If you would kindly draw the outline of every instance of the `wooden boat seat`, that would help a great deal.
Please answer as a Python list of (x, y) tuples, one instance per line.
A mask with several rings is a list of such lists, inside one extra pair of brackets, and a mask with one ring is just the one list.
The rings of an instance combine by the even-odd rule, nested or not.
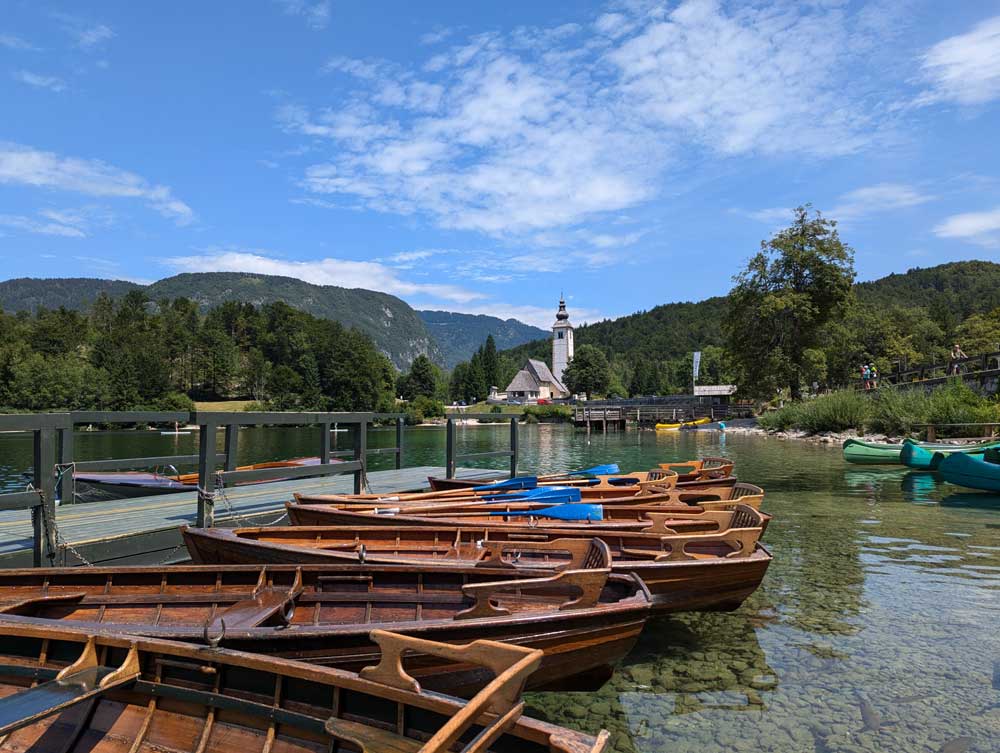
[(359, 748), (362, 753), (418, 753), (424, 744), (420, 741), (404, 737), (389, 731), (341, 718), (331, 718), (325, 723), (325, 728), (328, 733), (339, 740), (346, 741)]
[(110, 689), (133, 681), (140, 673), (137, 649), (133, 644), (122, 666), (118, 667), (103, 666), (98, 663), (94, 638), (91, 637), (76, 662), (62, 670), (54, 679), (17, 693), (0, 698), (0, 737), (102, 694)]
[[(302, 569), (297, 568), (293, 582), (289, 589), (278, 589), (271, 587), (265, 587), (266, 568), (262, 570), (258, 586), (251, 598), (239, 601), (231, 605), (217, 615), (213, 621), (212, 629), (217, 630), (247, 629), (257, 627), (272, 616), (282, 613), (285, 624), (290, 623), (295, 601), (303, 592)], [(287, 610), (291, 606), (291, 613)]]
[(34, 616), (40, 607), (52, 604), (71, 603), (79, 603), (88, 595), (84, 592), (71, 592), (73, 593), (55, 594), (25, 598), (0, 605), (0, 614), (8, 614), (22, 616)]

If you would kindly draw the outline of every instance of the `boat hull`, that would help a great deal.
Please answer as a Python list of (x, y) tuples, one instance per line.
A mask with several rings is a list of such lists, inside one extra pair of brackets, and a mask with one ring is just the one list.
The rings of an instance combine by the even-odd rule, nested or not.
[(855, 439), (847, 439), (843, 444), (843, 456), (846, 461), (857, 464), (901, 464), (902, 444), (873, 443)]
[(941, 461), (938, 471), (946, 481), (959, 486), (993, 492), (1000, 493), (1000, 463), (989, 462), (985, 459), (985, 455), (958, 453), (954, 453)]
[[(613, 574), (638, 575), (650, 593), (652, 611), (659, 614), (686, 611), (728, 611), (736, 608), (759, 587), (773, 558), (767, 549), (758, 543), (748, 556), (670, 561), (611, 560)], [(329, 564), (340, 562), (358, 562), (359, 553), (351, 551), (335, 551), (282, 544), (241, 537), (232, 529), (204, 529), (182, 528), (184, 539), (193, 562), (209, 565), (240, 564)], [(475, 571), (476, 563), (451, 559), (412, 556), (405, 560), (407, 564), (420, 568), (465, 567)], [(403, 563), (399, 557), (368, 552), (365, 560), (372, 562)], [(575, 531), (558, 531), (557, 536), (580, 537)], [(610, 538), (619, 534), (594, 532), (600, 538)], [(546, 537), (544, 533), (533, 534), (539, 540)]]

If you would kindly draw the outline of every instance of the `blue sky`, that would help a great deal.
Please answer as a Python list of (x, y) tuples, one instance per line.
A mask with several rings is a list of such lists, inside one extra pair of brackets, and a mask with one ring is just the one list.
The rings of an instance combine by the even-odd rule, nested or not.
[(862, 280), (957, 259), (1000, 259), (1000, 2), (911, 0), (742, 3), (711, 2), (348, 2), (344, 0), (248, 0), (244, 2), (96, 3), (0, 0), (0, 277), (86, 276), (152, 280), (183, 271), (256, 271), (394, 293), (415, 306), (510, 316), (548, 327), (561, 289), (577, 322), (724, 293), (738, 267), (799, 203), (810, 202), (840, 222)]

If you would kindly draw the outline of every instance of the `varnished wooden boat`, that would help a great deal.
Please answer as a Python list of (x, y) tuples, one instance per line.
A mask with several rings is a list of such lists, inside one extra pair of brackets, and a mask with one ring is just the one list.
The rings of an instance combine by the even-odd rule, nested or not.
[(734, 462), (727, 458), (719, 457), (706, 457), (699, 459), (658, 464), (658, 468), (664, 470), (671, 470), (678, 474), (677, 483), (726, 478), (732, 475), (734, 467)]
[[(600, 753), (607, 749), (608, 737), (604, 731), (595, 738), (522, 716), (521, 688), (543, 659), (541, 651), (489, 641), (454, 646), (375, 630), (371, 638), (381, 646), (382, 662), (354, 673), (259, 655), (101, 631), (91, 634), (58, 626), (0, 624), (0, 752), (7, 753), (299, 753), (358, 750), (368, 753)], [(404, 667), (402, 655), (409, 650), (486, 667), (497, 676), (470, 701), (424, 691)]]
[(305, 526), (231, 529), (181, 528), (191, 559), (202, 564), (372, 562), (407, 564), (416, 568), (501, 566), (541, 568), (585, 568), (596, 539), (606, 544), (612, 554), (612, 573), (638, 575), (649, 589), (655, 611), (675, 611), (736, 608), (760, 584), (772, 556), (759, 543), (763, 523), (758, 513), (746, 508), (756, 518), (752, 527), (736, 528), (717, 534), (662, 535), (638, 532), (537, 528), (522, 530), (470, 526), (464, 527), (309, 527)]
[[(546, 655), (529, 681), (531, 687), (597, 689), (637, 640), (649, 611), (649, 597), (635, 577), (610, 576), (610, 554), (605, 568), (561, 571), (538, 578), (506, 568), (415, 571), (411, 568), (387, 565), (269, 567), (255, 566), (143, 568), (46, 568), (0, 571), (0, 621), (34, 624), (52, 622), (87, 631), (101, 629), (188, 642), (216, 642), (225, 647), (356, 671), (379, 659), (377, 646), (369, 640), (370, 631), (378, 628), (454, 644), (484, 638), (541, 649)], [(481, 670), (425, 656), (411, 670), (425, 687), (454, 695), (472, 695), (488, 682)]]
[[(656, 469), (652, 471), (622, 474), (606, 477), (596, 477), (607, 479), (613, 478), (626, 480), (637, 479), (631, 483), (637, 483), (641, 480), (648, 481), (660, 481), (659, 487), (693, 490), (707, 487), (734, 486), (739, 480), (733, 475), (721, 475), (710, 470), (700, 477), (693, 472), (680, 476), (672, 482), (667, 480), (673, 472), (663, 469)], [(469, 489), (495, 481), (503, 480), (508, 477), (500, 476), (483, 479), (444, 478), (435, 476), (427, 476), (431, 491), (450, 491), (462, 489)], [(568, 485), (583, 487), (594, 486), (594, 479), (573, 479), (539, 481), (540, 485)], [(611, 484), (605, 480), (604, 485), (622, 486), (626, 484)]]
[[(706, 485), (700, 488), (660, 489), (654, 486), (647, 486), (645, 492), (638, 496), (634, 493), (616, 496), (599, 497), (596, 501), (604, 507), (647, 505), (696, 507), (700, 510), (729, 510), (740, 504), (745, 504), (760, 510), (765, 490), (756, 486), (741, 482), (736, 484), (714, 486)], [(301, 504), (314, 504), (331, 505), (346, 509), (352, 508), (366, 510), (381, 508), (419, 509), (442, 505), (469, 506), (479, 504), (488, 504), (500, 510), (502, 505), (509, 509), (535, 509), (548, 506), (552, 503), (505, 502), (501, 500), (488, 502), (478, 496), (449, 495), (445, 496), (425, 495), (416, 500), (403, 498), (395, 494), (381, 495), (305, 495), (295, 494), (295, 501)]]
[[(291, 525), (320, 526), (427, 526), (444, 525), (459, 527), (468, 525), (528, 529), (536, 527), (581, 529), (632, 530), (666, 535), (679, 533), (722, 532), (732, 527), (733, 519), (739, 514), (736, 510), (710, 511), (684, 505), (610, 505), (602, 508), (602, 517), (594, 520), (561, 520), (546, 516), (547, 507), (543, 504), (510, 504), (482, 503), (467, 505), (442, 504), (434, 506), (393, 508), (359, 508), (351, 506), (285, 503)], [(771, 516), (761, 514), (762, 526), (765, 530)]]

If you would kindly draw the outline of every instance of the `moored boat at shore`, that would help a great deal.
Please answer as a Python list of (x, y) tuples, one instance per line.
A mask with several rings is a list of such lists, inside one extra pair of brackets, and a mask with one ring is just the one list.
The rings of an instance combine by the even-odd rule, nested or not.
[[(1000, 494), (1000, 451), (994, 449), (981, 454), (971, 454), (955, 453), (943, 459), (937, 469), (940, 474), (947, 482), (964, 487), (992, 492)], [(997, 506), (1000, 506), (1000, 500), (997, 500)]]
[(637, 574), (651, 592), (654, 610), (667, 611), (735, 608), (759, 586), (772, 556), (759, 543), (763, 521), (758, 519), (753, 527), (730, 529), (721, 533), (665, 535), (628, 531), (581, 530), (538, 527), (518, 530), (471, 526), (455, 528), (441, 526), (291, 527), (220, 529), (181, 528), (183, 536), (193, 561), (204, 564), (279, 563), (387, 562), (422, 568), (498, 566), (581, 569), (598, 540), (612, 551), (612, 573)]
[[(46, 568), (0, 571), (0, 622), (27, 624), (54, 623), (85, 631), (105, 630), (157, 638), (203, 643), (355, 671), (379, 660), (378, 648), (369, 638), (370, 630), (381, 629), (451, 643), (490, 639), (543, 650), (546, 655), (528, 683), (533, 688), (572, 687), (595, 689), (637, 640), (649, 611), (649, 596), (635, 577), (611, 575), (609, 554), (602, 569), (566, 570), (538, 577), (507, 568), (417, 570), (391, 565), (173, 567), (169, 568)], [(454, 695), (471, 696), (488, 682), (482, 670), (424, 656), (410, 670), (425, 687)]]
[(901, 460), (904, 465), (917, 470), (936, 470), (944, 459), (954, 454), (982, 454), (988, 449), (1000, 447), (1000, 442), (994, 441), (988, 441), (961, 445), (940, 446), (936, 447), (913, 443), (905, 443), (901, 451)]
[[(608, 748), (606, 731), (594, 737), (522, 716), (524, 683), (542, 660), (542, 651), (484, 640), (458, 646), (375, 630), (371, 637), (381, 648), (382, 662), (356, 673), (241, 652), (99, 631), (93, 633), (56, 626), (0, 624), (0, 751), (119, 753), (123, 751), (170, 751), (180, 753), (235, 750), (310, 753), (348, 748), (375, 753), (430, 753), (512, 751), (523, 753), (601, 753)], [(485, 667), (494, 678), (471, 701), (425, 691), (405, 669), (404, 652), (418, 652)]]

